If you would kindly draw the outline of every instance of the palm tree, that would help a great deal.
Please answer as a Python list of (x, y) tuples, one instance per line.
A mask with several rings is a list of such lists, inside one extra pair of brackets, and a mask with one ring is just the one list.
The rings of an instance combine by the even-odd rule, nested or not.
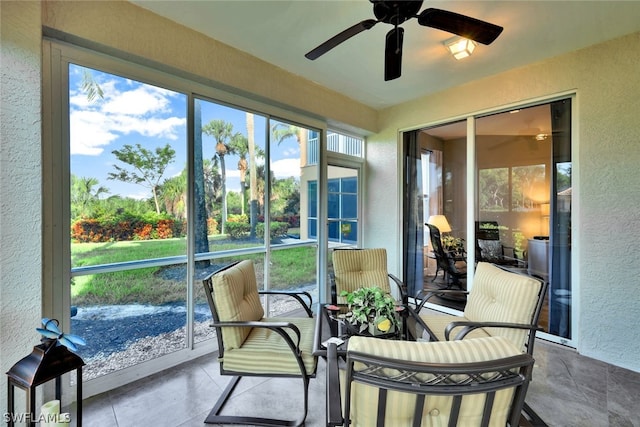
[(240, 193), (241, 199), (241, 214), (245, 215), (245, 191), (246, 183), (245, 185), (246, 174), (248, 167), (247, 156), (249, 147), (248, 146), (248, 139), (239, 132), (234, 134), (229, 145), (232, 147), (233, 152), (239, 156), (237, 167), (240, 173), (240, 183), (241, 189)]
[(187, 187), (186, 170), (184, 170), (180, 175), (165, 180), (160, 189), (160, 193), (165, 206), (165, 209), (168, 214), (178, 219), (186, 220), (186, 199)]
[(256, 151), (254, 133), (254, 114), (247, 112), (246, 116), (247, 137), (250, 172), (250, 238), (254, 240), (256, 236), (257, 214), (258, 203), (257, 196), (257, 183), (256, 160)]
[[(209, 252), (209, 246), (207, 220), (205, 174), (204, 170), (205, 164), (205, 160), (203, 157), (203, 147), (201, 101), (195, 98), (194, 103), (194, 134), (194, 158), (193, 170), (194, 176), (193, 203), (191, 203), (194, 228), (193, 232), (194, 238), (195, 253), (205, 253)], [(209, 260), (203, 260), (196, 263), (198, 268), (205, 268), (209, 266)]]
[(221, 188), (222, 186), (219, 170), (219, 161), (217, 157), (214, 157), (213, 160), (205, 159), (203, 163), (204, 194), (204, 198), (206, 202), (206, 217), (215, 217), (215, 201), (220, 199)]
[(202, 128), (202, 132), (205, 134), (213, 137), (216, 143), (216, 154), (220, 161), (222, 177), (222, 219), (221, 230), (224, 235), (225, 232), (225, 224), (227, 220), (226, 185), (226, 176), (225, 155), (233, 153), (233, 152), (229, 144), (232, 137), (233, 128), (232, 124), (219, 119), (214, 119)]
[(272, 130), (272, 135), (279, 145), (284, 140), (290, 137), (295, 136), (300, 149), (300, 165), (304, 166), (306, 159), (306, 153), (308, 137), (308, 130), (291, 124), (278, 122), (273, 125)]
[(105, 186), (96, 187), (99, 183), (98, 178), (78, 177), (72, 174), (71, 177), (71, 204), (73, 211), (74, 217), (81, 216), (89, 216), (88, 208), (99, 199), (101, 195), (110, 193), (109, 191)]

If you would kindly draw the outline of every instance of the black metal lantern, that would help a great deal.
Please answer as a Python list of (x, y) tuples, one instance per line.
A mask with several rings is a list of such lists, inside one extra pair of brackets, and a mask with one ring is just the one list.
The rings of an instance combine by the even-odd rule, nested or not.
[(64, 345), (59, 344), (58, 339), (51, 339), (45, 338), (41, 344), (34, 347), (32, 353), (20, 360), (6, 373), (8, 377), (8, 406), (9, 418), (8, 425), (13, 426), (17, 418), (14, 412), (14, 391), (16, 386), (26, 391), (26, 408), (28, 412), (28, 426), (35, 426), (35, 417), (36, 387), (49, 381), (55, 379), (55, 393), (56, 399), (61, 400), (61, 376), (73, 370), (77, 371), (77, 398), (76, 423), (77, 427), (81, 427), (82, 421), (82, 368), (85, 364), (83, 360)]

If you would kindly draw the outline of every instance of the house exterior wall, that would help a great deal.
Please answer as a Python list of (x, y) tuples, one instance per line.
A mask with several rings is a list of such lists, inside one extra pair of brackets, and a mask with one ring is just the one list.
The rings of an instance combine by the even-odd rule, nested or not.
[[(0, 82), (0, 300), (0, 369), (2, 376), (0, 390), (1, 414), (5, 413), (7, 398), (6, 372), (20, 359), (30, 353), (34, 345), (39, 344), (39, 335), (34, 329), (40, 325), (42, 300), (41, 185), (41, 52), (40, 5), (35, 2), (23, 2), (1, 1), (0, 6), (1, 55)], [(16, 410), (24, 411), (24, 394), (20, 390), (16, 394)]]
[[(384, 216), (371, 214), (365, 239), (368, 246), (384, 246), (392, 234), (400, 237), (400, 208), (394, 213), (387, 208), (398, 200), (395, 194), (373, 190), (394, 183), (400, 189), (398, 169), (399, 142), (398, 131), (497, 108), (573, 91), (577, 93), (573, 134), (575, 141), (573, 155), (573, 257), (574, 308), (577, 312), (577, 323), (573, 325), (574, 339), (581, 354), (636, 371), (640, 371), (640, 329), (633, 327), (640, 316), (640, 264), (636, 260), (640, 226), (640, 174), (636, 171), (640, 160), (640, 127), (637, 122), (640, 112), (640, 32), (541, 62), (529, 65), (383, 110), (380, 114), (380, 133), (368, 137), (367, 194), (367, 213), (386, 212)], [(401, 254), (389, 253), (390, 259), (399, 262)], [(390, 271), (401, 270), (396, 264)]]

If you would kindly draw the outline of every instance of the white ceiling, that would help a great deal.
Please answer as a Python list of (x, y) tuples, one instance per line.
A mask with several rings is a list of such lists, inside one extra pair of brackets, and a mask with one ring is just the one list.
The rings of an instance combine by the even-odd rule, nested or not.
[(383, 75), (385, 33), (393, 27), (383, 22), (355, 36), (313, 62), (305, 58), (304, 54), (343, 30), (365, 19), (374, 18), (371, 2), (364, 0), (332, 1), (300, 0), (168, 1), (134, 0), (133, 3), (291, 72), (339, 92), (376, 109), (383, 108), (530, 63), (538, 61), (640, 30), (640, 1), (424, 1), (422, 8), (432, 7), (444, 9), (481, 19), (505, 27), (503, 33), (490, 46), (478, 45), (472, 57), (457, 62), (446, 51), (442, 43), (453, 36), (449, 33), (418, 25), (416, 18), (405, 22), (402, 77), (385, 83)]

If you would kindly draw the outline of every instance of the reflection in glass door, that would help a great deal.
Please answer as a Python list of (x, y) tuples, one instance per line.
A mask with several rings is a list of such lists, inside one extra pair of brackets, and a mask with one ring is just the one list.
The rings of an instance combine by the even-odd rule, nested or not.
[(540, 319), (540, 325), (544, 331), (558, 338), (561, 343), (571, 340), (571, 188), (571, 99), (565, 99), (549, 103), (483, 117), (476, 120), (476, 161), (478, 186), (477, 201), (477, 220), (483, 223), (491, 223), (497, 225), (500, 241), (504, 251), (508, 250), (518, 262), (504, 267), (515, 271), (534, 276), (549, 283), (549, 289)]
[[(475, 260), (487, 259), (515, 272), (535, 276), (549, 283), (549, 289), (540, 319), (540, 325), (552, 340), (567, 344), (572, 339), (571, 318), (572, 295), (571, 284), (571, 208), (572, 170), (571, 145), (571, 99), (562, 99), (554, 102), (486, 116), (475, 119), (475, 193), (474, 219), (468, 218), (468, 202), (466, 194), (467, 170), (466, 150), (470, 142), (467, 137), (465, 121), (407, 132), (404, 137), (405, 163), (404, 238), (405, 282), (421, 284), (424, 270), (424, 285), (433, 286), (437, 268), (426, 244), (422, 240), (424, 230), (420, 227), (432, 214), (445, 215), (449, 236), (463, 239), (467, 254), (473, 253)], [(486, 242), (479, 231), (467, 236), (467, 229), (483, 229), (489, 226), (493, 229), (492, 238), (495, 242)], [(456, 308), (452, 302), (442, 300), (435, 303), (451, 308)], [(423, 202), (424, 193), (428, 194), (428, 204)], [(490, 247), (499, 248), (495, 253), (488, 251)], [(421, 174), (427, 174), (429, 179), (423, 179)]]

